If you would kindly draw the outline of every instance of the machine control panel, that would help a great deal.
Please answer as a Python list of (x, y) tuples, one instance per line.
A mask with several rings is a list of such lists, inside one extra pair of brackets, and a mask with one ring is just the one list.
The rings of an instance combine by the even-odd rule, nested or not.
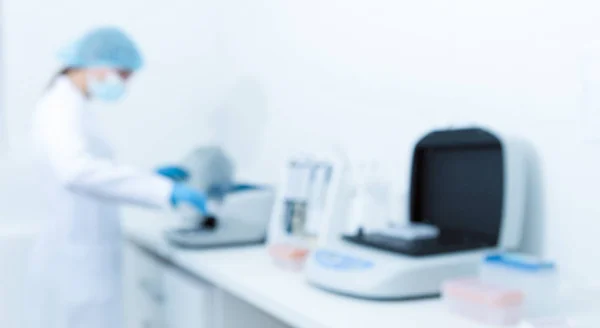
[(323, 249), (320, 249), (315, 251), (315, 258), (318, 264), (323, 267), (336, 270), (364, 270), (372, 268), (375, 264), (373, 262), (362, 259), (355, 257), (332, 251)]

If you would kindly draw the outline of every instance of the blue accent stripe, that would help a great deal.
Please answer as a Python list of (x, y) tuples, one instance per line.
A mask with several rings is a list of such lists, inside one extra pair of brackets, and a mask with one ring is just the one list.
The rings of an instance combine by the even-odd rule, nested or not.
[(554, 263), (539, 260), (534, 260), (528, 261), (527, 259), (512, 255), (508, 254), (493, 254), (485, 257), (484, 262), (490, 264), (500, 265), (526, 271), (534, 271), (551, 270), (555, 269)]

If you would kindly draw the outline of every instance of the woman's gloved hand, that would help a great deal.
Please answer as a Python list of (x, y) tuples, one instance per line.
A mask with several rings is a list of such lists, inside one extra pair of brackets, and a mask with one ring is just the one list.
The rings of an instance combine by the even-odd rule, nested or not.
[(157, 173), (174, 181), (178, 182), (188, 180), (186, 179), (190, 176), (189, 175), (188, 171), (180, 167), (176, 166), (166, 166), (157, 169), (156, 172)]
[(174, 207), (178, 206), (181, 203), (186, 203), (192, 206), (198, 210), (203, 215), (207, 213), (206, 208), (206, 196), (202, 193), (198, 191), (183, 184), (176, 183), (173, 188), (171, 196), (171, 202)]

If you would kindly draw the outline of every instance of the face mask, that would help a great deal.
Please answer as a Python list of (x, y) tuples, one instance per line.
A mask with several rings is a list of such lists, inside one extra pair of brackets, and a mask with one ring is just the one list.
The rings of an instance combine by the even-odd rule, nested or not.
[(94, 98), (104, 101), (109, 102), (113, 102), (118, 100), (122, 98), (125, 93), (126, 89), (124, 80), (116, 73), (110, 73), (107, 74), (103, 80), (101, 81), (94, 77), (88, 77), (88, 88), (90, 95)]

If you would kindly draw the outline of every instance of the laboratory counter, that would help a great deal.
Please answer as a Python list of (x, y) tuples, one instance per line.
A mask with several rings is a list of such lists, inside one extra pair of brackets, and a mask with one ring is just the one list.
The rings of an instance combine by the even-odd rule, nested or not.
[[(162, 236), (165, 229), (177, 226), (178, 222), (170, 215), (134, 210), (127, 210), (123, 224), (126, 237), (126, 247), (135, 247), (160, 260), (163, 264), (174, 268), (186, 276), (194, 276), (195, 281), (225, 292), (264, 313), (268, 314), (282, 323), (282, 327), (315, 328), (414, 327), (449, 327), (476, 328), (487, 327), (459, 317), (448, 312), (440, 300), (428, 300), (404, 302), (382, 302), (358, 300), (340, 296), (322, 291), (307, 284), (302, 274), (282, 270), (273, 264), (264, 246), (254, 246), (205, 250), (186, 250), (170, 247)], [(213, 322), (207, 326), (222, 326)], [(187, 323), (184, 327), (193, 327)]]

